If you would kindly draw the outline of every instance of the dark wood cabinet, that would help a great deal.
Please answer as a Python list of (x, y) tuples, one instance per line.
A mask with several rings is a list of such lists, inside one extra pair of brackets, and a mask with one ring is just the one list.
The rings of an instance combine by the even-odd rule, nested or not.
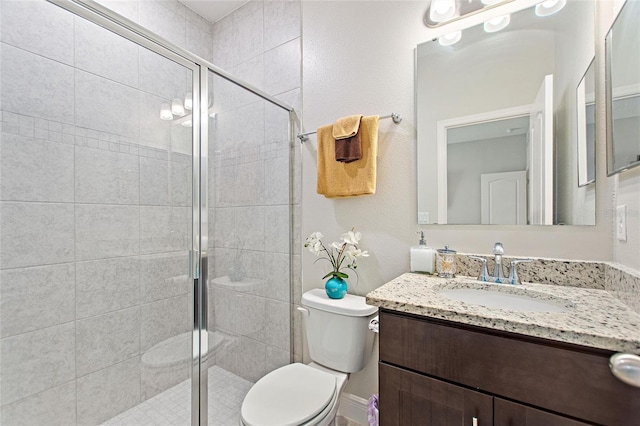
[[(505, 332), (383, 310), (380, 315), (380, 413), (382, 426), (415, 425), (427, 426), (472, 425), (473, 416), (477, 418), (479, 426), (498, 425), (503, 426), (574, 426), (587, 424), (618, 425), (640, 425), (640, 389), (629, 386), (616, 379), (609, 370), (608, 363), (611, 352)], [(472, 413), (488, 400), (491, 408), (489, 418), (483, 411), (482, 420)], [(446, 412), (446, 421), (430, 421), (431, 416)]]
[(495, 397), (494, 400), (494, 424), (497, 426), (583, 426), (587, 424), (585, 423), (545, 411)]
[(379, 369), (380, 388), (384, 390), (384, 398), (380, 397), (380, 425), (441, 425), (480, 426), (493, 425), (493, 402), (491, 396), (431, 378), (396, 367), (380, 364)]

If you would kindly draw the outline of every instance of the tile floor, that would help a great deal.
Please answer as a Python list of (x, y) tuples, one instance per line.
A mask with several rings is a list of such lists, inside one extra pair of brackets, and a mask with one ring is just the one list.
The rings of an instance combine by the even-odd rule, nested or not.
[[(103, 423), (102, 426), (186, 426), (190, 425), (191, 391), (191, 384), (189, 379), (122, 413)], [(209, 404), (209, 426), (238, 426), (240, 407), (244, 397), (253, 384), (217, 366), (210, 367), (208, 380), (209, 390), (208, 398)], [(363, 426), (354, 421), (337, 415), (335, 425), (340, 426)]]
[[(116, 416), (104, 423), (103, 426), (186, 426), (191, 424), (190, 416), (191, 404), (191, 380), (187, 380)], [(209, 426), (238, 426), (240, 407), (244, 397), (253, 384), (217, 366), (210, 368), (208, 380), (209, 388), (208, 398), (209, 404)]]

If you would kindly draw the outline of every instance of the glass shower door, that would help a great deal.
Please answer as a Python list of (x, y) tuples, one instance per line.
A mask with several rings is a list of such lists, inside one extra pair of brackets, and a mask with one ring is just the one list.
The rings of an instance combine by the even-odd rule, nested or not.
[(198, 258), (198, 202), (192, 183), (198, 152), (197, 110), (199, 67), (100, 17), (95, 23), (43, 0), (0, 2), (2, 20), (0, 55), (1, 64), (0, 217), (0, 413), (0, 424), (94, 425), (101, 424), (192, 424), (192, 407), (200, 410), (199, 382), (198, 321), (194, 319), (194, 266), (190, 260)]

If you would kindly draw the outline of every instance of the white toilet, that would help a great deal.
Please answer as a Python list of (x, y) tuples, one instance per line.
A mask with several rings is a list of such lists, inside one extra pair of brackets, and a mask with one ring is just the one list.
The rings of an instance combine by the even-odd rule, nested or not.
[(302, 299), (303, 308), (297, 308), (303, 313), (307, 340), (311, 358), (313, 362), (308, 365), (297, 363), (284, 366), (264, 376), (248, 392), (243, 402), (241, 410), (241, 424), (245, 426), (297, 426), (306, 425), (323, 426), (333, 424), (337, 412), (340, 395), (349, 378), (349, 373), (360, 371), (365, 367), (372, 352), (375, 334), (368, 329), (369, 322), (377, 313), (377, 307), (366, 305), (364, 297), (347, 294), (344, 299), (329, 299), (324, 289), (314, 289), (303, 294)]

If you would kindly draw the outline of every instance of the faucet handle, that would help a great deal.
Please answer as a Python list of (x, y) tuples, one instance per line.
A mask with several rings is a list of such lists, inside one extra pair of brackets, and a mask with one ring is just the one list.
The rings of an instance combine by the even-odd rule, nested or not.
[(479, 256), (472, 255), (468, 255), (469, 258), (481, 261), (482, 262), (481, 271), (478, 276), (478, 280), (486, 282), (488, 280), (487, 259)]
[(526, 259), (515, 259), (511, 261), (510, 262), (510, 271), (508, 279), (509, 284), (521, 284), (517, 272), (517, 265), (520, 263), (524, 263), (531, 262), (534, 260), (532, 259), (524, 258)]

